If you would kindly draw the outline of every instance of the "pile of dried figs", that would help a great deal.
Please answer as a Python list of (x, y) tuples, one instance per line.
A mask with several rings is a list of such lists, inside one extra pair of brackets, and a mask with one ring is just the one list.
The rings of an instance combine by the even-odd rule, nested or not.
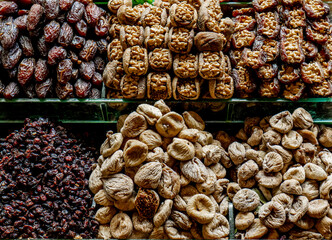
[(94, 200), (99, 207), (95, 217), (100, 224), (98, 238), (123, 238), (218, 239), (228, 237), (230, 227), (227, 218), (229, 202), (232, 202), (236, 211), (235, 224), (237, 231), (235, 237), (239, 239), (280, 238), (302, 239), (310, 235), (309, 239), (332, 239), (332, 212), (330, 206), (331, 202), (332, 180), (331, 176), (332, 168), (332, 128), (314, 124), (311, 115), (301, 107), (292, 112), (285, 111), (269, 117), (260, 118), (256, 117), (246, 119), (243, 127), (233, 138), (222, 130), (213, 135), (205, 130), (205, 123), (196, 112), (186, 111), (180, 114), (173, 111), (161, 100), (152, 105), (140, 104), (134, 112), (120, 117), (118, 123), (118, 133), (108, 132), (105, 140), (100, 149), (100, 156), (89, 180), (90, 190), (95, 194)]
[(13, 1), (0, 1), (0, 8), (0, 96), (9, 99), (20, 97), (38, 98), (55, 97), (65, 99), (73, 97), (84, 98), (101, 98), (102, 75), (104, 68), (108, 42), (106, 38), (109, 28), (107, 12), (90, 1), (58, 0), (35, 0), (33, 5), (22, 6)]

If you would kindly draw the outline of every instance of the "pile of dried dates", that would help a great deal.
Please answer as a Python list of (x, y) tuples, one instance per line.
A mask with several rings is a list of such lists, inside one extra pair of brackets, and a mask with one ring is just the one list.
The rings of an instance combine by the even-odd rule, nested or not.
[(229, 237), (230, 228), (227, 216), (229, 203), (232, 202), (236, 211), (235, 225), (237, 230), (235, 237), (239, 239), (277, 239), (281, 238), (300, 239), (332, 239), (332, 212), (331, 207), (332, 177), (332, 128), (314, 124), (311, 115), (301, 107), (292, 112), (285, 111), (272, 116), (261, 118), (255, 117), (246, 119), (243, 127), (234, 137), (230, 137), (225, 131), (220, 131), (213, 135), (205, 130), (205, 123), (196, 112), (186, 111), (180, 114), (173, 111), (161, 100), (152, 105), (140, 104), (134, 112), (120, 117), (118, 123), (118, 133), (107, 132), (105, 141), (100, 148), (100, 156), (89, 180), (89, 187), (94, 194), (94, 200), (99, 208), (94, 218), (100, 223), (98, 238), (136, 239), (140, 238), (189, 239), (220, 239)]
[(92, 165), (95, 160), (94, 149), (85, 147), (77, 140), (69, 136), (66, 129), (53, 123), (46, 119), (41, 119), (34, 121), (27, 119), (22, 129), (14, 131), (4, 139), (0, 139), (0, 239), (36, 238), (73, 238), (78, 237), (87, 239), (96, 236), (99, 223), (93, 219), (96, 212), (92, 204), (92, 197), (88, 187), (88, 178), (92, 171)]
[(9, 99), (17, 97), (39, 98), (54, 97), (65, 99), (74, 97), (83, 98), (101, 98), (102, 79), (108, 43), (106, 39), (109, 30), (108, 17), (106, 11), (89, 1), (57, 0), (35, 0), (33, 5), (21, 6), (13, 1), (0, 1), (0, 96)]

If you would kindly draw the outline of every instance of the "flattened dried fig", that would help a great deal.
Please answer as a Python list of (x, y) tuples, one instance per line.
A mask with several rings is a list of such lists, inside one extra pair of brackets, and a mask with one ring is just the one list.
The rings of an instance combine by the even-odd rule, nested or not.
[(199, 130), (195, 129), (188, 128), (190, 129), (184, 129), (179, 133), (177, 137), (188, 140), (189, 141), (194, 143), (197, 142), (199, 135), (198, 137)]
[(293, 121), (292, 116), (289, 111), (283, 111), (285, 112), (281, 112), (271, 117), (269, 122), (272, 128), (276, 130), (281, 133), (286, 133), (290, 131), (293, 127)]
[(173, 200), (167, 199), (165, 201), (161, 203), (158, 210), (154, 216), (153, 218), (153, 222), (155, 226), (155, 227), (159, 227), (163, 225), (165, 223), (169, 216), (170, 216), (173, 205)]
[(101, 179), (101, 174), (102, 176), (99, 165), (97, 165), (97, 166), (92, 172), (89, 178), (89, 189), (90, 189), (92, 193), (96, 194), (99, 190), (103, 188), (103, 183)]
[(141, 217), (146, 218), (153, 218), (153, 217), (157, 211), (160, 201), (159, 195), (153, 190), (140, 188), (135, 199), (135, 205), (136, 209)]
[(181, 162), (180, 165), (181, 173), (182, 171), (183, 175), (191, 181), (196, 183), (200, 183), (205, 181), (207, 179), (208, 173), (207, 169), (205, 166), (198, 158), (194, 157), (193, 159), (185, 162)]
[(268, 151), (277, 153), (282, 157), (284, 164), (285, 164), (289, 163), (292, 159), (292, 152), (290, 150), (286, 150), (286, 149), (279, 145), (270, 145), (270, 143), (267, 143), (267, 145)]
[(147, 129), (147, 123), (145, 117), (140, 114), (136, 113), (138, 112), (134, 112), (130, 114), (129, 114), (125, 121), (123, 126), (121, 129), (121, 133), (125, 136), (131, 138), (133, 138), (137, 136)]
[(207, 173), (208, 173), (207, 177), (205, 181), (201, 183), (196, 183), (196, 187), (199, 192), (207, 195), (212, 194), (215, 190), (215, 183), (217, 180), (217, 178), (214, 172), (209, 168), (207, 168)]
[(197, 142), (203, 146), (205, 146), (209, 144), (212, 144), (213, 140), (213, 138), (212, 134), (206, 131), (200, 131), (199, 130), (198, 135), (199, 136)]
[(283, 159), (279, 154), (274, 152), (269, 152), (271, 153), (266, 154), (263, 161), (263, 170), (267, 173), (273, 172), (277, 172), (281, 171), (284, 165), (283, 163)]
[(159, 226), (161, 227), (155, 227), (151, 233), (149, 237), (151, 239), (167, 239), (168, 237), (165, 231), (164, 226)]
[(140, 104), (137, 108), (136, 110), (137, 112), (145, 117), (149, 125), (155, 125), (155, 124), (162, 115), (161, 111), (158, 108), (148, 104)]
[(316, 154), (316, 148), (313, 144), (309, 143), (302, 143), (299, 148), (294, 151), (294, 157), (297, 162), (301, 164), (305, 164), (313, 161)]
[(137, 140), (128, 140), (125, 145), (124, 150), (123, 157), (125, 162), (125, 166), (128, 167), (134, 167), (139, 165), (145, 161), (148, 153), (148, 146), (144, 143)]
[(219, 213), (216, 213), (214, 217), (210, 223), (203, 225), (202, 232), (204, 239), (218, 239), (226, 237), (229, 235), (230, 228), (228, 220), (227, 221), (226, 217)]
[(161, 112), (164, 115), (170, 112), (171, 111), (170, 109), (163, 100), (158, 100), (160, 101), (156, 101), (154, 104), (154, 106), (158, 108)]
[(269, 202), (260, 207), (259, 212), (259, 218), (262, 222), (263, 224), (269, 228), (277, 228), (281, 226), (285, 223), (286, 219), (286, 214), (284, 209), (282, 205), (276, 202)]
[(195, 149), (194, 145), (190, 142), (184, 139), (176, 138), (174, 138), (172, 143), (167, 147), (167, 153), (172, 157), (180, 161), (184, 161), (192, 159), (195, 155)]
[(123, 151), (121, 150), (117, 150), (112, 156), (105, 159), (101, 167), (101, 171), (103, 179), (104, 178), (106, 178), (112, 175), (113, 174), (121, 172), (124, 167), (125, 163), (123, 157)]
[(154, 226), (153, 225), (152, 221), (148, 219), (142, 217), (136, 212), (134, 212), (132, 216), (132, 221), (134, 229), (141, 232), (145, 233), (149, 233), (152, 232)]
[(174, 170), (167, 166), (168, 165), (163, 164), (163, 171), (162, 176), (160, 180), (160, 183), (158, 187), (158, 192), (162, 198), (173, 199), (180, 191), (180, 186), (181, 188), (180, 181), (180, 177)]
[(305, 171), (303, 167), (301, 165), (297, 164), (295, 165), (294, 165), (287, 170), (283, 177), (284, 180), (294, 179), (298, 181), (298, 182), (302, 184), (305, 180)]
[(150, 188), (154, 189), (158, 187), (162, 173), (162, 164), (159, 162), (151, 162), (145, 164), (141, 167), (139, 169), (135, 175), (134, 180), (135, 184), (136, 184), (140, 187), (146, 188)]
[(289, 194), (300, 195), (302, 194), (302, 188), (300, 184), (297, 180), (293, 179), (289, 179), (291, 180), (285, 180), (280, 186), (280, 190), (285, 193)]
[(317, 181), (313, 180), (307, 180), (302, 184), (302, 188), (303, 190), (302, 195), (306, 196), (310, 202), (313, 199), (317, 198), (319, 195), (319, 185)]
[(171, 220), (167, 220), (164, 227), (166, 233), (169, 239), (191, 239), (192, 237), (190, 233), (190, 232), (185, 231), (178, 229), (178, 227), (176, 223)]
[(102, 239), (110, 239), (112, 238), (110, 230), (110, 226), (108, 225), (101, 225), (100, 224), (98, 233), (97, 238)]
[(234, 197), (237, 192), (241, 190), (241, 188), (238, 183), (236, 183), (232, 182), (228, 184), (227, 189), (227, 194), (231, 201), (232, 200), (233, 200)]
[(250, 137), (248, 138), (247, 143), (251, 146), (256, 146), (260, 144), (262, 139), (263, 134), (263, 130), (259, 127), (253, 127), (252, 129), (252, 133)]
[(304, 196), (297, 196), (294, 200), (291, 208), (288, 214), (288, 218), (290, 222), (296, 222), (303, 217), (306, 213), (308, 209), (308, 205), (309, 203), (308, 199)]
[(107, 136), (107, 138), (100, 148), (100, 153), (104, 156), (102, 157), (106, 158), (110, 156), (121, 147), (123, 141), (123, 137), (121, 133), (114, 133), (116, 134), (111, 134)]
[(327, 173), (319, 166), (315, 164), (311, 163), (307, 163), (304, 167), (304, 171), (305, 171), (306, 178), (315, 180), (320, 181), (322, 181), (326, 179), (327, 177)]
[(280, 193), (276, 195), (271, 199), (272, 204), (273, 203), (275, 202), (283, 206), (284, 209), (286, 213), (288, 213), (292, 206), (292, 205), (294, 198), (292, 195), (289, 195), (285, 193)]
[(114, 201), (114, 205), (118, 210), (123, 211), (133, 211), (135, 208), (135, 201), (136, 195), (135, 191), (133, 191), (132, 196), (128, 199), (124, 201)]
[(332, 219), (326, 216), (325, 217), (319, 220), (318, 221), (315, 226), (316, 228), (319, 232), (321, 234), (327, 239), (331, 239), (332, 237)]
[(94, 200), (96, 203), (97, 204), (104, 206), (111, 206), (115, 204), (107, 198), (110, 198), (107, 195), (106, 191), (103, 189), (99, 190), (96, 194), (95, 193)]
[(192, 197), (188, 200), (186, 211), (188, 215), (196, 221), (202, 224), (206, 224), (212, 221), (216, 213), (215, 212), (215, 208), (210, 198), (203, 194), (197, 194)]
[(247, 180), (253, 177), (258, 173), (259, 169), (259, 168), (255, 161), (251, 160), (250, 160), (248, 161), (247, 161), (240, 166), (237, 171), (238, 177), (239, 178), (241, 178), (243, 180)]
[(153, 150), (153, 149), (162, 145), (162, 139), (160, 135), (154, 131), (152, 130), (147, 130), (143, 132), (142, 132), (139, 137), (139, 140), (147, 145), (149, 150)]
[(181, 115), (178, 114), (174, 112), (170, 112), (160, 117), (155, 126), (159, 134), (164, 137), (175, 137), (184, 127), (184, 121)]
[(258, 194), (254, 191), (250, 189), (241, 189), (235, 194), (233, 198), (233, 202), (234, 206), (237, 210), (245, 212), (250, 211), (254, 211), (252, 210), (256, 209), (259, 204), (260, 200)]
[(322, 218), (327, 215), (328, 212), (330, 208), (329, 203), (327, 200), (320, 199), (316, 199), (309, 202), (308, 211), (307, 213), (310, 217), (315, 218)]
[(274, 188), (278, 186), (279, 186), (282, 181), (282, 175), (280, 172), (274, 173), (266, 173), (262, 170), (260, 171), (259, 171), (255, 177), (256, 181), (263, 186), (267, 188)]
[(306, 109), (301, 108), (297, 108), (293, 113), (292, 115), (294, 126), (294, 127), (308, 129), (306, 128), (310, 128), (313, 124), (313, 120), (310, 113), (305, 110)]
[(234, 142), (230, 144), (228, 148), (228, 152), (231, 159), (235, 165), (238, 165), (244, 162), (245, 158), (245, 154), (246, 152), (245, 148), (241, 143), (237, 142)]
[(203, 131), (205, 128), (205, 123), (204, 121), (196, 112), (192, 111), (186, 111), (183, 113), (183, 117), (185, 122), (188, 127), (188, 128), (192, 128), (197, 129)]
[(222, 51), (226, 43), (226, 39), (224, 35), (220, 33), (208, 32), (200, 32), (198, 33), (197, 33), (194, 39), (194, 43), (197, 48), (200, 52), (207, 51)]
[(253, 213), (251, 212), (240, 212), (236, 215), (235, 222), (236, 229), (241, 230), (246, 230), (254, 221), (255, 217)]
[(303, 139), (301, 135), (295, 131), (292, 130), (285, 134), (282, 139), (282, 143), (283, 147), (287, 148), (288, 149), (295, 149), (299, 148), (303, 141)]
[(324, 147), (328, 147), (328, 148), (332, 147), (332, 128), (328, 127), (324, 127), (320, 133), (319, 138), (319, 140), (320, 144), (324, 146)]
[(97, 212), (96, 211), (95, 219), (101, 224), (106, 224), (110, 222), (112, 218), (116, 213), (116, 209), (112, 206), (106, 206), (108, 207), (103, 207), (99, 208)]
[(212, 164), (218, 163), (220, 161), (222, 154), (223, 150), (221, 147), (214, 145), (207, 145), (203, 147), (204, 164), (207, 166), (209, 166)]
[(264, 225), (263, 224), (260, 219), (256, 218), (253, 223), (247, 230), (245, 235), (245, 239), (258, 239), (262, 237), (268, 232), (268, 228)]
[(320, 198), (324, 199), (329, 200), (332, 198), (332, 175), (329, 175), (326, 180), (324, 180), (320, 186), (320, 190), (319, 188), (320, 194)]
[(124, 174), (120, 173), (111, 176), (110, 178), (102, 180), (104, 189), (109, 196), (113, 199), (117, 200), (118, 201), (124, 201), (130, 198), (132, 195), (134, 188), (134, 184), (131, 178)]
[(216, 175), (217, 179), (221, 179), (225, 177), (226, 175), (226, 171), (225, 167), (221, 164), (220, 163), (216, 163), (216, 164), (210, 166), (210, 168)]
[(120, 239), (124, 239), (128, 238), (131, 234), (133, 230), (133, 225), (131, 219), (126, 213), (121, 212), (117, 214), (112, 218), (110, 226), (111, 234), (114, 238)]
[(192, 222), (188, 216), (186, 214), (179, 211), (174, 210), (171, 212), (170, 219), (172, 219), (175, 223), (175, 224), (181, 228), (181, 229), (186, 230), (190, 230), (192, 223)]

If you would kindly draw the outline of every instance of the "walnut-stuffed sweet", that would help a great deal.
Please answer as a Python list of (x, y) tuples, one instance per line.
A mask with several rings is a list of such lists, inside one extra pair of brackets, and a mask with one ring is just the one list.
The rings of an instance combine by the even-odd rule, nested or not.
[(237, 68), (241, 67), (245, 67), (246, 64), (242, 58), (243, 49), (239, 49), (235, 50), (230, 50), (229, 52), (229, 56), (232, 66), (232, 67)]
[(265, 36), (269, 38), (275, 38), (279, 35), (280, 27), (279, 20), (279, 16), (277, 12), (269, 12), (257, 13), (256, 11), (257, 29), (258, 34)]
[(219, 33), (223, 30), (222, 29), (220, 25), (223, 14), (219, 3), (213, 0), (207, 0), (209, 1), (204, 1), (204, 2), (200, 8), (198, 14), (198, 18), (197, 22), (198, 28), (202, 31), (210, 31)]
[(283, 64), (282, 63), (281, 68), (279, 68), (278, 76), (278, 80), (282, 83), (285, 84), (289, 84), (294, 82), (300, 79), (301, 75), (300, 74), (300, 69), (294, 67), (290, 65)]
[(304, 0), (303, 3), (303, 7), (306, 13), (309, 18), (321, 18), (325, 16), (325, 15), (329, 13), (329, 5), (320, 0)]
[(289, 84), (285, 85), (285, 88), (283, 92), (283, 96), (287, 99), (294, 101), (296, 101), (300, 99), (304, 92), (306, 86), (304, 82), (300, 81), (296, 81)]
[(318, 83), (322, 82), (324, 79), (324, 73), (322, 68), (319, 62), (312, 62), (310, 63), (302, 63), (301, 68), (301, 73), (302, 79), (304, 82), (309, 84)]
[(257, 12), (263, 12), (265, 11), (274, 9), (278, 4), (278, 1), (276, 0), (266, 0), (268, 1), (262, 0), (253, 0), (253, 6)]
[(316, 57), (318, 53), (318, 49), (316, 45), (310, 41), (306, 41), (304, 40), (302, 44), (302, 47), (304, 54), (307, 60), (308, 59), (312, 59)]
[(187, 3), (183, 2), (182, 2), (178, 4), (173, 4), (169, 10), (170, 22), (173, 27), (180, 27), (191, 28), (195, 26), (197, 21), (198, 15), (196, 9), (191, 5)]
[(129, 75), (134, 75), (139, 76), (144, 75), (147, 73), (148, 69), (148, 58), (147, 51), (146, 49), (139, 46), (133, 46), (135, 47), (127, 48), (125, 51), (123, 55), (123, 64), (125, 73)]
[(188, 79), (180, 79), (177, 77), (175, 77), (172, 82), (173, 99), (178, 100), (197, 100), (200, 95), (200, 81), (198, 78)]
[(164, 27), (159, 25), (152, 25), (154, 26), (149, 26), (145, 28), (144, 37), (144, 45), (148, 50), (152, 50), (156, 48), (163, 48), (167, 46), (168, 41), (168, 37), (169, 31), (168, 27)]
[(147, 79), (147, 97), (150, 99), (154, 100), (165, 99), (169, 99), (172, 95), (171, 78), (168, 73), (164, 72), (156, 73), (152, 72), (148, 74)]
[(252, 75), (247, 68), (240, 67), (239, 69), (233, 69), (232, 72), (232, 77), (234, 81), (236, 91), (241, 94), (242, 93), (250, 94), (251, 93), (256, 90), (256, 85), (255, 81), (252, 76)]
[(121, 92), (124, 98), (133, 98), (140, 99), (145, 97), (146, 87), (146, 81), (145, 77), (141, 77), (132, 75), (128, 75), (126, 74), (122, 77), (120, 85), (121, 89)]
[(109, 29), (109, 33), (112, 39), (113, 37), (113, 39), (118, 38), (119, 40), (120, 34), (120, 29), (122, 25), (120, 23), (116, 15), (111, 15), (111, 17), (109, 19), (110, 28)]
[(132, 6), (132, 2), (128, 0), (109, 0), (107, 6), (111, 13), (116, 14), (117, 14), (118, 9), (123, 5), (130, 7)]
[(244, 30), (236, 32), (232, 35), (232, 39), (231, 39), (233, 47), (236, 48), (251, 47), (251, 46), (254, 42), (256, 35), (254, 31)]
[(108, 62), (108, 63), (105, 67), (103, 74), (103, 79), (104, 83), (107, 87), (112, 89), (119, 90), (121, 89), (120, 86), (121, 79), (124, 74), (123, 65), (121, 61), (113, 60), (115, 61)]
[(288, 28), (298, 28), (305, 27), (306, 25), (306, 18), (305, 11), (301, 8), (281, 8), (279, 12), (282, 17), (285, 24)]
[(201, 32), (197, 33), (194, 39), (195, 46), (196, 46), (199, 51), (222, 51), (227, 41), (226, 37), (222, 34), (221, 33), (207, 32)]
[(171, 69), (172, 65), (172, 55), (170, 50), (169, 49), (155, 48), (153, 51), (149, 52), (149, 64), (152, 69), (156, 71), (167, 71)]
[(306, 28), (306, 38), (311, 41), (315, 42), (315, 43), (323, 45), (328, 39), (327, 31), (321, 30), (323, 29), (316, 30), (311, 27), (313, 26), (308, 25)]
[(196, 54), (191, 53), (187, 54), (177, 54), (174, 59), (173, 64), (173, 70), (176, 76), (180, 78), (196, 78), (198, 74), (198, 70), (199, 56)]
[(324, 79), (322, 82), (318, 83), (314, 83), (314, 84), (310, 86), (310, 92), (315, 96), (325, 97), (329, 97), (332, 96), (332, 83), (330, 79)]
[(273, 97), (277, 97), (280, 91), (280, 84), (277, 78), (275, 78), (270, 81), (263, 81), (260, 86), (259, 91), (260, 96), (263, 97), (271, 98)]
[(242, 55), (241, 57), (246, 64), (246, 66), (247, 66), (253, 69), (257, 69), (265, 64), (267, 58), (267, 54), (263, 51), (253, 51), (247, 48), (245, 48), (242, 53)]
[(254, 17), (249, 15), (241, 15), (237, 16), (233, 19), (234, 23), (234, 32), (243, 31), (241, 30), (246, 30), (250, 31), (254, 30), (256, 23), (256, 21)]
[(199, 73), (202, 78), (210, 80), (211, 79), (215, 79), (222, 78), (225, 72), (225, 58), (223, 53), (222, 52), (218, 52), (204, 51), (206, 52), (201, 52), (199, 56)]
[(144, 37), (144, 28), (141, 26), (137, 26), (123, 25), (120, 29), (120, 39), (123, 49), (124, 49), (135, 46), (137, 45), (142, 46)]
[(107, 56), (109, 61), (117, 60), (121, 60), (123, 56), (123, 48), (120, 39), (115, 38), (108, 44), (107, 51)]
[(225, 73), (223, 78), (221, 79), (210, 80), (209, 83), (209, 92), (212, 98), (217, 99), (228, 99), (232, 97), (234, 93), (234, 83), (233, 78), (229, 75)]
[(266, 61), (269, 62), (274, 61), (279, 55), (279, 48), (280, 44), (279, 41), (273, 39), (265, 38), (261, 36), (257, 36), (255, 39), (252, 49), (252, 50), (257, 51), (263, 51), (266, 53), (267, 57)]
[(143, 27), (151, 26), (156, 25), (158, 25), (165, 26), (167, 21), (167, 14), (166, 9), (161, 8), (156, 6), (150, 6), (143, 12), (140, 18), (141, 23), (142, 21)]
[(182, 53), (184, 54), (189, 53), (193, 45), (194, 35), (194, 31), (193, 29), (179, 28), (174, 28), (174, 27), (170, 29), (168, 37), (168, 46), (171, 51), (177, 53)]
[(256, 70), (257, 76), (264, 81), (266, 79), (272, 79), (276, 77), (278, 73), (278, 65), (275, 63), (267, 63), (263, 65)]
[(124, 25), (135, 25), (138, 21), (140, 17), (140, 13), (141, 14), (138, 8), (133, 8), (130, 6), (123, 5), (118, 9), (117, 14), (117, 18), (118, 18), (120, 23)]
[(302, 49), (303, 33), (302, 29), (290, 29), (286, 27), (282, 27), (280, 33), (281, 40), (280, 45), (280, 52), (281, 60), (288, 64), (299, 64), (303, 62), (305, 57), (303, 52)]

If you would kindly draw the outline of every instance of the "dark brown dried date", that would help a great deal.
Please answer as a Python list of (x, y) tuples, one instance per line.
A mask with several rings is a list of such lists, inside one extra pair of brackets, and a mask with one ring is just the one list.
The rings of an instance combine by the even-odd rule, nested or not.
[(104, 70), (105, 66), (105, 61), (99, 56), (98, 56), (94, 59), (94, 63), (95, 65), (96, 71), (102, 74)]
[(78, 79), (75, 84), (75, 93), (78, 98), (87, 98), (89, 95), (91, 91), (91, 86), (92, 86), (90, 82), (85, 81), (81, 79)]
[(8, 17), (0, 26), (0, 42), (3, 48), (6, 49), (12, 48), (15, 44), (18, 37), (19, 31), (19, 30), (16, 25), (15, 25), (12, 17)]
[(90, 99), (97, 99), (101, 98), (101, 92), (100, 90), (96, 88), (92, 88), (91, 91), (90, 95), (89, 96)]
[(75, 23), (81, 20), (85, 11), (85, 6), (81, 2), (75, 1), (72, 6), (70, 10), (67, 15), (67, 21), (70, 23)]
[(66, 58), (67, 54), (66, 50), (63, 47), (55, 46), (49, 51), (48, 56), (48, 64), (53, 65), (57, 64), (60, 61)]
[(38, 59), (37, 63), (36, 64), (34, 75), (35, 80), (38, 82), (43, 82), (47, 77), (49, 72), (47, 64), (47, 61), (44, 59)]
[(18, 84), (16, 83), (18, 82), (10, 82), (6, 87), (4, 91), (4, 95), (3, 93), (4, 98), (8, 99), (12, 99), (16, 97), (17, 97), (20, 92), (20, 89)]
[(3, 50), (1, 57), (3, 69), (11, 69), (15, 67), (18, 63), (22, 55), (22, 51), (18, 44), (16, 43), (13, 47), (8, 50)]
[(59, 0), (59, 6), (62, 11), (68, 11), (71, 7), (74, 1), (75, 0)]
[(68, 60), (69, 59), (74, 63), (81, 64), (81, 60), (79, 60), (77, 54), (75, 52), (70, 50), (67, 55)]
[(329, 13), (329, 5), (320, 0), (303, 0), (302, 4), (308, 18), (314, 18), (318, 19), (323, 17)]
[(30, 83), (22, 87), (23, 91), (24, 92), (26, 97), (30, 98), (34, 98), (36, 95), (34, 85), (33, 83)]
[(107, 17), (101, 16), (97, 22), (96, 26), (95, 27), (95, 34), (100, 37), (104, 37), (108, 34), (109, 28), (109, 24), (107, 19), (105, 18)]
[(79, 56), (82, 60), (86, 61), (90, 61), (94, 58), (97, 51), (97, 45), (95, 41), (91, 40), (87, 40), (82, 50), (80, 51)]
[(233, 47), (235, 48), (252, 47), (250, 46), (254, 43), (256, 35), (254, 31), (243, 30), (237, 32), (232, 35), (232, 39), (231, 39)]
[(85, 17), (87, 24), (93, 27), (97, 24), (98, 19), (100, 18), (101, 14), (100, 8), (95, 4), (93, 3), (89, 3), (85, 8)]
[(306, 86), (302, 81), (297, 81), (284, 86), (286, 87), (285, 88), (283, 94), (284, 98), (288, 99), (292, 101), (296, 101), (299, 100), (304, 93)]
[(280, 45), (280, 56), (282, 61), (288, 64), (301, 64), (304, 60), (305, 57), (302, 48), (303, 34), (302, 29), (290, 29), (286, 27), (282, 26), (280, 33), (281, 40)]
[(93, 61), (89, 61), (91, 62), (82, 62), (80, 66), (80, 74), (83, 79), (88, 81), (92, 78), (95, 73), (95, 66)]
[(54, 40), (58, 38), (60, 31), (60, 24), (57, 22), (53, 20), (44, 27), (44, 33), (45, 41), (49, 43), (53, 42)]
[(7, 70), (8, 78), (14, 80), (18, 79), (17, 78), (18, 68), (16, 67), (12, 68), (14, 69)]
[(316, 45), (313, 43), (309, 41), (303, 41), (302, 46), (303, 51), (306, 58), (307, 59), (312, 59), (316, 57), (318, 53), (318, 49)]
[(254, 16), (255, 12), (255, 9), (253, 8), (241, 8), (237, 9), (234, 9), (232, 12), (232, 16), (235, 17), (242, 15)]
[(314, 30), (309, 24), (306, 28), (306, 35), (307, 39), (321, 45), (323, 45), (327, 42), (328, 38), (328, 34), (320, 31)]
[(232, 72), (232, 78), (233, 78), (236, 90), (240, 95), (244, 93), (245, 94), (249, 94), (255, 91), (256, 87), (257, 87), (254, 79), (251, 73), (247, 68), (241, 67), (238, 69), (233, 69)]
[(101, 74), (99, 72), (95, 72), (93, 76), (91, 81), (93, 85), (97, 86), (101, 86), (103, 82), (103, 78)]
[(27, 57), (32, 57), (34, 54), (34, 50), (31, 40), (28, 36), (21, 35), (20, 39), (19, 40), (20, 45), (23, 52), (23, 55)]
[(58, 39), (58, 43), (62, 46), (65, 47), (69, 46), (72, 40), (74, 35), (72, 27), (66, 22), (64, 22), (61, 27), (60, 32)]
[(82, 19), (75, 24), (75, 28), (78, 34), (81, 36), (85, 37), (87, 33), (88, 28), (87, 27), (87, 23)]
[(263, 51), (253, 51), (247, 48), (245, 48), (242, 53), (241, 59), (247, 64), (245, 65), (253, 69), (257, 69), (266, 63), (267, 59), (267, 54)]
[(292, 28), (296, 28), (305, 27), (306, 25), (306, 18), (305, 11), (301, 8), (285, 8), (281, 7), (279, 10), (280, 17), (281, 17), (287, 27)]
[(249, 15), (239, 15), (234, 18), (236, 19), (233, 19), (234, 23), (234, 31), (238, 31), (245, 30), (245, 29), (249, 31), (250, 31), (254, 30), (256, 23), (256, 21), (254, 17)]
[(312, 61), (314, 62), (306, 63), (302, 63), (301, 68), (301, 76), (303, 81), (308, 84), (319, 83), (321, 83), (324, 79), (325, 76), (324, 73), (323, 69), (320, 63), (316, 61)]
[(53, 79), (49, 78), (44, 81), (39, 83), (36, 83), (35, 86), (35, 91), (37, 95), (38, 98), (46, 98), (46, 97), (51, 95), (52, 85), (52, 80)]
[(98, 52), (98, 53), (102, 55), (107, 53), (107, 51), (108, 43), (106, 39), (101, 39), (97, 41), (96, 41)]
[(55, 90), (56, 91), (56, 95), (57, 95), (59, 99), (65, 99), (73, 97), (73, 85), (68, 82), (67, 84), (63, 85), (59, 83), (57, 83)]
[(79, 70), (78, 69), (74, 69), (73, 68), (72, 73), (71, 79), (73, 80), (77, 80), (79, 76)]
[(0, 15), (7, 15), (12, 14), (18, 12), (18, 6), (15, 2), (11, 1), (1, 1), (0, 4)]
[(17, 17), (14, 21), (14, 23), (18, 28), (20, 31), (23, 31), (27, 29), (27, 23), (28, 15), (24, 15)]
[(45, 13), (45, 17), (49, 20), (53, 20), (53, 19), (57, 18), (58, 15), (60, 11), (59, 2), (59, 0), (45, 0), (44, 9)]
[(49, 47), (44, 36), (43, 36), (39, 38), (37, 42), (37, 47), (38, 51), (41, 56), (46, 57), (48, 54)]
[(80, 36), (74, 36), (71, 43), (71, 47), (78, 49), (80, 49), (84, 46), (85, 42), (85, 38)]
[(33, 4), (31, 8), (30, 9), (28, 16), (27, 23), (27, 30), (30, 31), (35, 30), (37, 26), (41, 20), (42, 16), (44, 12), (44, 8), (39, 4)]
[(73, 64), (71, 60), (69, 59), (64, 59), (58, 64), (57, 71), (57, 79), (59, 83), (64, 84), (65, 84), (70, 81), (72, 74)]
[(24, 86), (32, 79), (35, 68), (35, 59), (33, 58), (24, 58), (21, 62), (18, 67), (18, 74), (17, 79), (18, 81), (21, 86)]

